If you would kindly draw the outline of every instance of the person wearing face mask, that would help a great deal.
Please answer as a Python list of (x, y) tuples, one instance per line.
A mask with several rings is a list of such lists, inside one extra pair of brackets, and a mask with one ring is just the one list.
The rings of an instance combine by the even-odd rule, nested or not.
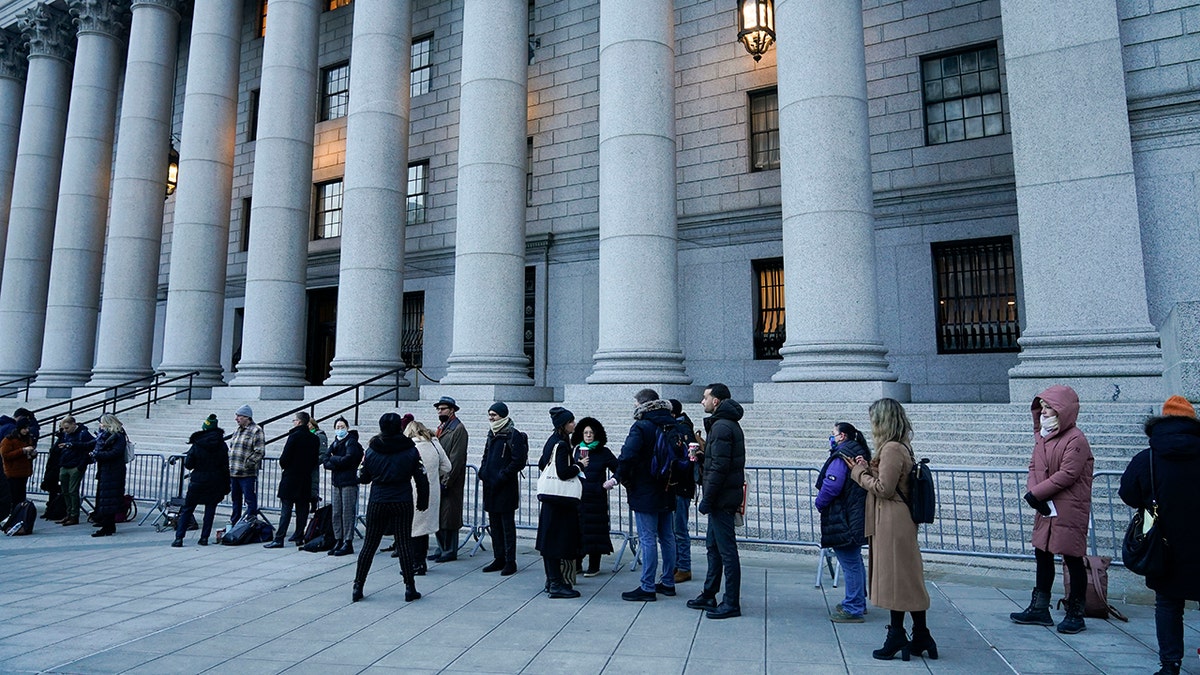
[(838, 623), (863, 623), (866, 610), (866, 577), (861, 551), (865, 542), (866, 490), (850, 479), (850, 467), (855, 457), (862, 456), (869, 464), (871, 456), (864, 435), (849, 422), (837, 422), (830, 437), (830, 454), (819, 474), (816, 486), (818, 493), (814, 504), (820, 513), (821, 527), (821, 548), (832, 549), (844, 573), (846, 596), (831, 615), (831, 621)]
[(1083, 617), (1087, 580), (1083, 560), (1086, 555), (1094, 460), (1087, 438), (1075, 425), (1079, 410), (1079, 398), (1074, 390), (1064, 384), (1050, 387), (1036, 397), (1031, 406), (1034, 436), (1034, 447), (1029, 469), (1025, 499), (1035, 512), (1032, 542), (1035, 549), (1036, 577), (1030, 605), (1023, 611), (1010, 614), (1010, 619), (1017, 624), (1049, 626), (1054, 625), (1049, 609), (1051, 590), (1055, 578), (1054, 555), (1062, 554), (1072, 592), (1067, 599), (1066, 618), (1056, 627), (1059, 633), (1074, 634), (1086, 629)]
[(459, 543), (459, 534), (463, 524), (464, 495), (469, 438), (467, 429), (456, 416), (459, 409), (454, 398), (443, 396), (434, 405), (438, 415), (439, 424), (435, 433), (451, 464), (451, 472), (440, 487), (439, 528), (436, 535), (437, 549), (427, 558), (442, 563), (456, 560)]
[(331, 497), (332, 511), (332, 522), (336, 546), (326, 555), (341, 556), (354, 554), (353, 542), (359, 490), (357, 471), (363, 459), (364, 451), (360, 443), (357, 430), (350, 430), (348, 422), (344, 417), (339, 416), (334, 422), (335, 438), (322, 465), (330, 471), (333, 493)]

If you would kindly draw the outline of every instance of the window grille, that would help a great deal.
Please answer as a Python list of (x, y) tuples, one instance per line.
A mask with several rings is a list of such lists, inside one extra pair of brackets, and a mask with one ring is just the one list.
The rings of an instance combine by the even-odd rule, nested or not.
[(314, 238), (319, 239), (341, 237), (343, 193), (343, 182), (341, 178), (337, 180), (321, 183), (316, 186), (317, 194), (317, 201), (315, 231)]
[(427, 36), (422, 38), (414, 39), (411, 45), (410, 97), (414, 97), (427, 93), (431, 90), (432, 70), (432, 36)]
[(750, 113), (751, 171), (760, 171), (778, 169), (780, 165), (779, 119), (777, 88), (749, 93)]
[(418, 368), (423, 367), (423, 335), (424, 313), (424, 291), (416, 291), (403, 293), (402, 326), (402, 359), (407, 366)]
[(996, 44), (988, 46), (950, 54), (927, 57), (922, 60), (923, 94), (927, 144), (931, 145), (1004, 134), (998, 51)]
[(406, 224), (411, 225), (426, 222), (426, 212), (428, 192), (428, 176), (429, 162), (425, 160), (408, 164), (407, 181), (406, 214)]
[(531, 379), (535, 377), (536, 333), (536, 301), (537, 297), (536, 282), (536, 268), (528, 265), (525, 269), (525, 280), (523, 330), (523, 341), (524, 353), (528, 359), (527, 373)]
[(321, 120), (325, 121), (344, 117), (348, 112), (350, 77), (350, 66), (348, 61), (322, 69), (322, 95)]
[(756, 279), (754, 345), (755, 359), (761, 360), (782, 358), (779, 352), (786, 339), (785, 322), (784, 270), (782, 258), (753, 261), (754, 274)]
[(1003, 237), (935, 243), (931, 245), (936, 288), (938, 352), (946, 354), (1017, 351), (1020, 332), (1016, 302), (1016, 278), (1012, 237)]
[(240, 225), (240, 245), (239, 250), (247, 253), (249, 245), (251, 215), (252, 201), (252, 197), (249, 196), (241, 198)]
[(254, 89), (249, 91), (248, 104), (248, 114), (247, 123), (246, 142), (252, 142), (256, 140), (257, 136), (260, 96), (260, 89)]

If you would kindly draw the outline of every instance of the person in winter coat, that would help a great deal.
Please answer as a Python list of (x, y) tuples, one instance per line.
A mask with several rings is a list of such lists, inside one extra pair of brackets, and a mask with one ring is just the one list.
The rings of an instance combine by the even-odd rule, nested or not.
[(1200, 482), (1200, 422), (1191, 403), (1181, 396), (1172, 396), (1163, 405), (1162, 416), (1149, 419), (1143, 428), (1149, 439), (1149, 447), (1135, 455), (1121, 477), (1119, 496), (1128, 506), (1149, 511), (1153, 502), (1157, 504), (1157, 529), (1169, 544), (1165, 549), (1165, 568), (1161, 575), (1147, 576), (1145, 583), (1156, 595), (1155, 620), (1161, 669), (1155, 675), (1179, 675), (1184, 654), (1184, 636), (1183, 613), (1185, 600), (1200, 600), (1200, 523), (1194, 516), (1200, 512), (1200, 492), (1195, 488)]
[(100, 529), (93, 533), (93, 537), (109, 536), (116, 533), (116, 520), (117, 514), (125, 511), (126, 452), (128, 439), (121, 423), (115, 415), (107, 414), (101, 416), (99, 424), (100, 428), (91, 456), (97, 465), (97, 485), (95, 509), (93, 513), (95, 522), (100, 525)]
[[(871, 654), (878, 660), (890, 660), (899, 652), (904, 660), (927, 651), (930, 659), (938, 658), (937, 646), (927, 627), (926, 615), (930, 602), (926, 588), (916, 526), (905, 496), (911, 494), (909, 475), (916, 462), (911, 446), (913, 428), (902, 405), (893, 399), (885, 398), (873, 402), (868, 409), (877, 456), (868, 461), (866, 455), (856, 456), (850, 477), (867, 492), (864, 533), (869, 541), (869, 594), (872, 604), (891, 611), (885, 644)], [(911, 643), (904, 629), (904, 612), (911, 614), (913, 630)]]
[(425, 511), (429, 508), (430, 488), (419, 454), (413, 441), (404, 435), (400, 415), (390, 412), (381, 417), (379, 423), (380, 433), (370, 440), (359, 474), (359, 484), (371, 484), (366, 517), (366, 530), (363, 547), (358, 556), (351, 601), (357, 602), (363, 598), (363, 587), (376, 550), (385, 532), (395, 537), (402, 576), (406, 587), (405, 602), (411, 602), (421, 597), (415, 586), (415, 572), (416, 562), (409, 546), (414, 509), (414, 486), (417, 511)]
[[(583, 570), (583, 577), (593, 577), (600, 574), (600, 561), (602, 556), (613, 552), (610, 518), (609, 493), (616, 481), (605, 486), (610, 476), (616, 474), (618, 466), (617, 458), (607, 446), (607, 436), (603, 426), (596, 418), (586, 417), (577, 423), (571, 435), (571, 439), (577, 464), (585, 467), (581, 475), (583, 483), (582, 496), (579, 507), (581, 530), (581, 555), (587, 556), (587, 566), (583, 567), (583, 559), (578, 560), (578, 567)], [(579, 461), (586, 459), (586, 464)]]
[(405, 415), (402, 420), (405, 435), (413, 440), (429, 477), (436, 473), (438, 482), (431, 486), (427, 509), (414, 514), (411, 529), (410, 550), (415, 562), (415, 572), (419, 577), (427, 573), (427, 557), (429, 549), (429, 535), (437, 532), (439, 528), (440, 502), (440, 483), (450, 475), (451, 463), (444, 450), (432, 431), (420, 422), (415, 420), (412, 415)]
[(315, 512), (320, 502), (320, 469), (323, 465), (329, 454), (329, 448), (328, 437), (324, 430), (320, 429), (317, 420), (310, 417), (308, 428), (318, 439), (319, 443), (318, 453), (319, 463), (313, 470), (311, 478), (312, 489), (310, 503), (310, 511)]
[(478, 475), (482, 485), (483, 509), (487, 513), (493, 548), (494, 560), (481, 569), (486, 573), (499, 571), (503, 577), (516, 573), (516, 544), (515, 515), (520, 502), (519, 479), (528, 461), (528, 439), (526, 434), (518, 430), (510, 417), (506, 404), (498, 401), (488, 408), (489, 430)]
[(66, 516), (58, 522), (65, 527), (79, 524), (81, 498), (80, 489), (83, 477), (96, 441), (85, 425), (78, 424), (73, 416), (67, 415), (60, 423), (60, 433), (55, 444), (59, 451), (59, 473), (58, 477), (66, 511)]
[(20, 417), (11, 431), (0, 442), (0, 453), (2, 457), (4, 472), (8, 482), (7, 488), (13, 506), (26, 501), (28, 480), (33, 473), (33, 460), (37, 454), (31, 434), (30, 418)]
[(293, 419), (293, 427), (290, 431), (278, 461), (282, 473), (277, 494), (282, 506), (279, 525), (273, 541), (265, 544), (263, 548), (283, 548), (285, 537), (291, 521), (293, 509), (297, 512), (295, 533), (287, 540), (294, 542), (298, 547), (303, 545), (303, 538), (311, 496), (311, 475), (315, 467), (319, 466), (319, 438), (309, 430), (310, 415), (302, 411), (296, 413)]
[[(572, 495), (539, 493), (538, 498), (541, 504), (535, 548), (542, 554), (546, 579), (546, 589), (551, 599), (566, 599), (580, 597), (580, 592), (572, 587), (573, 575), (563, 575), (563, 563), (574, 566), (580, 550), (579, 499)], [(570, 442), (571, 434), (575, 428), (574, 414), (566, 408), (556, 406), (549, 410), (554, 430), (544, 445), (538, 465), (540, 471), (545, 472), (551, 467), (560, 482), (575, 481), (588, 463), (588, 458), (576, 460)]]
[(230, 439), (231, 500), (233, 505), (231, 524), (236, 524), (242, 517), (243, 498), (246, 505), (246, 516), (252, 516), (258, 512), (257, 487), (258, 471), (265, 454), (265, 436), (262, 428), (254, 422), (251, 406), (244, 404), (237, 409), (235, 415), (237, 427)]
[(1025, 500), (1035, 511), (1032, 538), (1036, 563), (1035, 585), (1030, 605), (1023, 611), (1010, 614), (1011, 621), (1019, 624), (1049, 626), (1054, 624), (1049, 611), (1050, 594), (1055, 577), (1054, 554), (1062, 554), (1072, 592), (1067, 599), (1066, 616), (1057, 627), (1059, 633), (1073, 634), (1085, 630), (1084, 607), (1087, 580), (1083, 559), (1087, 552), (1087, 535), (1090, 515), (1094, 460), (1087, 438), (1076, 426), (1080, 402), (1075, 391), (1067, 386), (1055, 384), (1034, 398), (1031, 408), (1033, 421), (1034, 447), (1028, 473)]
[[(699, 478), (699, 468), (701, 461), (699, 453), (694, 461), (691, 475), (683, 477), (676, 486), (676, 504), (673, 517), (673, 525), (676, 547), (676, 563), (674, 573), (674, 582), (679, 583), (691, 580), (691, 539), (689, 531), (688, 520), (692, 504), (697, 495), (697, 486)], [(691, 445), (700, 441), (695, 431), (695, 425), (685, 412), (681, 401), (671, 398), (672, 414), (677, 424), (683, 431), (685, 442)]]
[(865, 542), (865, 515), (866, 491), (857, 483), (849, 480), (850, 467), (855, 457), (862, 456), (868, 463), (871, 457), (864, 435), (850, 423), (840, 422), (834, 426), (830, 441), (830, 454), (819, 474), (816, 486), (815, 506), (821, 514), (821, 548), (832, 549), (840, 564), (845, 582), (845, 597), (830, 616), (834, 623), (863, 623), (866, 609), (866, 575), (860, 550)]
[(437, 535), (438, 550), (426, 558), (442, 563), (456, 560), (459, 546), (459, 534), (463, 524), (464, 495), (469, 439), (467, 429), (457, 417), (459, 408), (453, 398), (444, 395), (435, 405), (439, 420), (436, 435), (451, 463), (451, 474), (443, 482), (441, 489), (439, 528)]
[(194, 517), (196, 506), (203, 504), (205, 509), (198, 544), (207, 547), (218, 505), (230, 491), (229, 460), (229, 449), (223, 439), (225, 433), (218, 425), (216, 414), (210, 414), (203, 423), (201, 430), (192, 434), (189, 439), (190, 447), (184, 459), (184, 468), (191, 472), (184, 505), (177, 519), (175, 538), (171, 547), (182, 547), (185, 534)]
[(359, 491), (357, 472), (364, 455), (357, 430), (351, 430), (345, 417), (338, 417), (334, 422), (335, 438), (322, 465), (331, 472), (331, 481), (333, 488), (332, 501), (332, 525), (337, 545), (327, 553), (332, 556), (341, 556), (353, 554), (353, 543)]

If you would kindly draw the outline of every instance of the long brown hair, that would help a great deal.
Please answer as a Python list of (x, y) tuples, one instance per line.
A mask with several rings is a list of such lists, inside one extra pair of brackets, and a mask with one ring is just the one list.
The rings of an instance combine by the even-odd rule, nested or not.
[(913, 429), (902, 405), (896, 400), (889, 398), (883, 398), (872, 403), (869, 408), (869, 415), (872, 428), (872, 439), (877, 452), (884, 444), (895, 441), (910, 447)]

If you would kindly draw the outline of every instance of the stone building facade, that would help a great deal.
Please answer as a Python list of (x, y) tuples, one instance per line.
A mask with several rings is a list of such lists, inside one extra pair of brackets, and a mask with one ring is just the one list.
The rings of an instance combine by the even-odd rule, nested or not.
[[(747, 401), (854, 401), (889, 395), (920, 401), (1024, 401), (1050, 382), (1070, 382), (1089, 400), (1160, 400), (1168, 390), (1200, 399), (1200, 189), (1200, 1), (1114, 0), (1032, 3), (1016, 0), (774, 1), (777, 43), (757, 62), (737, 42), (734, 2), (716, 0), (0, 0), (0, 220), (4, 261), (0, 289), (0, 382), (31, 375), (48, 394), (123, 382), (155, 372), (199, 372), (201, 384), (269, 397), (301, 398), (305, 385), (350, 384), (408, 363), (414, 391), (484, 398), (571, 400), (645, 384), (690, 395), (689, 386), (722, 380)], [(162, 200), (169, 155), (178, 151), (178, 189)]]

